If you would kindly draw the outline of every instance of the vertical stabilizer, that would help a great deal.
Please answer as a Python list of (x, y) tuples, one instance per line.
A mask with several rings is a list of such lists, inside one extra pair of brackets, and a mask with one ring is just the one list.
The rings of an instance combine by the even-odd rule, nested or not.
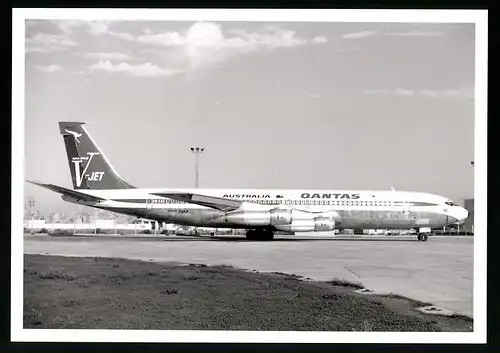
[(64, 140), (66, 150), (74, 189), (92, 189), (96, 190), (111, 189), (129, 189), (134, 187), (121, 178), (106, 158), (84, 127), (85, 122), (59, 122), (59, 128)]

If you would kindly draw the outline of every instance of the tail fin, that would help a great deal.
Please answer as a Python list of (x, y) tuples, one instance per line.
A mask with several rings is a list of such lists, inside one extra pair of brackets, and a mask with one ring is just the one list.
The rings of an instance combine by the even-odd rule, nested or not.
[(59, 122), (59, 128), (64, 140), (74, 189), (92, 189), (96, 190), (109, 189), (129, 189), (134, 187), (121, 178), (92, 139), (84, 127), (85, 122)]

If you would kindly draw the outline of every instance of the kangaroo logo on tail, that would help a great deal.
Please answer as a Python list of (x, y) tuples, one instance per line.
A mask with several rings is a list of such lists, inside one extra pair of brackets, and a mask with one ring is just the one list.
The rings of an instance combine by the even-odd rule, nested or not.
[(75, 139), (78, 143), (80, 143), (82, 142), (77, 139), (83, 135), (74, 131), (72, 131), (65, 129), (65, 131), (73, 135)]

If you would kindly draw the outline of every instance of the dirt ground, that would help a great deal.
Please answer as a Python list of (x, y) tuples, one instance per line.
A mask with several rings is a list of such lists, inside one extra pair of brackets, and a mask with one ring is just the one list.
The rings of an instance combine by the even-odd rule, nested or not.
[(359, 287), (348, 282), (336, 281), (332, 283), (305, 281), (296, 276), (278, 273), (268, 274), (244, 271), (228, 266), (189, 265), (106, 258), (78, 258), (37, 255), (24, 255), (24, 328), (83, 329), (254, 330), (287, 331), (456, 331), (465, 332), (472, 331), (472, 319), (463, 316), (447, 317), (424, 314), (413, 310), (427, 304), (400, 297), (364, 295), (353, 292)]

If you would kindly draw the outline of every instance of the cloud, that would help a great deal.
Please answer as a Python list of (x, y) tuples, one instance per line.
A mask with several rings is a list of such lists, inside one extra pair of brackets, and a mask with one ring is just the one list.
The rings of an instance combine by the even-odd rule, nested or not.
[[(256, 50), (260, 48), (270, 48), (291, 47), (308, 44), (310, 42), (305, 39), (297, 37), (294, 31), (275, 29), (270, 31), (270, 33), (247, 32), (243, 30), (232, 30), (231, 32), (235, 36), (226, 38), (222, 36), (221, 30), (217, 27), (217, 32), (221, 37), (220, 45), (242, 50)], [(197, 28), (193, 26), (189, 29), (194, 33), (198, 34), (201, 28)], [(210, 23), (209, 26), (218, 26)]]
[(112, 31), (110, 27), (113, 22), (112, 20), (96, 20), (92, 21), (78, 20), (52, 20), (51, 23), (57, 26), (65, 35), (73, 34), (75, 28), (81, 28), (86, 29), (86, 33), (94, 36), (109, 35), (117, 37), (128, 40), (135, 40), (134, 36), (128, 33), (124, 33), (116, 32)]
[[(175, 46), (198, 47), (218, 49), (254, 50), (260, 47), (290, 47), (300, 45), (307, 44), (307, 40), (297, 37), (293, 31), (281, 30), (274, 27), (268, 27), (266, 33), (250, 32), (238, 29), (234, 29), (227, 31), (233, 36), (225, 36), (219, 24), (208, 22), (198, 22), (194, 24), (184, 33), (174, 31), (154, 34), (151, 30), (144, 30), (144, 34), (136, 38), (137, 42), (162, 46)], [(316, 37), (316, 43), (324, 43), (327, 41), (325, 37)]]
[(436, 90), (432, 90), (426, 89), (418, 91), (418, 94), (425, 97), (432, 98), (448, 97), (449, 98), (474, 98), (474, 90), (470, 88), (463, 89), (458, 89)]
[[(430, 37), (444, 35), (440, 32), (421, 32), (414, 31), (412, 32), (391, 32), (381, 33), (385, 36), (404, 37)], [(342, 35), (342, 39), (358, 39), (376, 36), (380, 34), (375, 31), (363, 31), (361, 32), (350, 33)]]
[(96, 36), (108, 35), (120, 38), (126, 40), (132, 41), (137, 40), (135, 36), (129, 33), (123, 32), (116, 32), (111, 29), (111, 25), (113, 21), (109, 20), (100, 20), (96, 21), (86, 21), (81, 23), (81, 25), (85, 25), (87, 28), (86, 32), (91, 35)]
[(357, 39), (371, 37), (377, 35), (377, 32), (373, 31), (364, 31), (360, 32), (350, 33), (342, 35), (342, 39)]
[[(185, 38), (182, 37), (180, 33), (176, 32), (169, 32), (154, 34), (149, 30), (147, 30), (144, 35), (138, 36), (136, 40), (140, 43), (156, 45), (165, 46), (177, 46), (186, 44)], [(132, 36), (130, 40), (136, 39)]]
[(352, 47), (348, 48), (342, 48), (338, 50), (341, 52), (345, 52), (358, 51), (361, 49), (358, 47)]
[(93, 53), (85, 53), (81, 55), (88, 59), (99, 60), (107, 60), (112, 61), (110, 60), (123, 61), (132, 60), (133, 58), (129, 55), (124, 53), (114, 52), (97, 52)]
[(52, 20), (51, 23), (57, 26), (64, 34), (68, 35), (73, 33), (73, 28), (79, 27), (85, 24), (83, 23), (85, 22), (78, 20)]
[(444, 34), (440, 32), (390, 32), (389, 33), (385, 33), (383, 34), (387, 36), (391, 36), (416, 37), (423, 37), (440, 36)]
[[(169, 67), (180, 67), (184, 71), (219, 64), (231, 56), (264, 50), (274, 50), (280, 48), (290, 48), (312, 44), (321, 45), (328, 42), (328, 38), (324, 36), (318, 36), (311, 38), (301, 38), (293, 31), (284, 29), (274, 26), (267, 26), (261, 31), (248, 31), (240, 29), (233, 29), (223, 30), (220, 24), (209, 22), (197, 22), (182, 31), (170, 31), (160, 32), (145, 28), (140, 33), (116, 32), (112, 28), (113, 21), (86, 21), (66, 20), (64, 21), (51, 21), (63, 32), (58, 36), (74, 43), (69, 37), (77, 28), (82, 27), (87, 34), (94, 36), (109, 36), (158, 49), (158, 53)], [(106, 61), (115, 60), (125, 61), (129, 59), (121, 56), (101, 53), (94, 53), (86, 56), (93, 59)], [(29, 48), (33, 51), (40, 51), (45, 50), (38, 48)]]
[(438, 91), (431, 90), (425, 89), (424, 90), (420, 90), (418, 93), (423, 96), (431, 98), (435, 98), (438, 97), (439, 93)]
[(411, 96), (419, 96), (429, 98), (473, 98), (474, 94), (472, 89), (457, 89), (435, 90), (429, 89), (413, 90), (401, 88), (398, 88), (393, 90), (377, 89), (366, 90), (362, 93), (370, 95), (393, 95), (410, 97)]
[(109, 27), (110, 25), (108, 21), (91, 21), (86, 23), (88, 27), (87, 33), (91, 34), (92, 35), (100, 35), (105, 34), (111, 32)]
[(399, 89), (394, 90), (394, 94), (401, 96), (413, 96), (414, 94), (415, 93), (411, 90), (401, 88), (397, 88)]
[(77, 46), (78, 44), (65, 35), (55, 34), (51, 34), (37, 33), (32, 37), (26, 39), (25, 43), (27, 52), (42, 52), (64, 50), (70, 47)]
[(179, 71), (164, 69), (156, 65), (150, 63), (146, 63), (140, 64), (135, 65), (122, 62), (118, 64), (113, 64), (108, 60), (102, 60), (97, 63), (90, 66), (90, 71), (104, 71), (122, 73), (128, 74), (133, 76), (142, 77), (158, 77), (171, 76), (175, 74), (179, 73)]
[(128, 33), (116, 33), (112, 34), (121, 38), (147, 45), (168, 48), (176, 50), (175, 57), (183, 57), (191, 69), (218, 63), (233, 55), (261, 50), (270, 50), (278, 48), (289, 48), (309, 44), (323, 44), (328, 41), (326, 37), (319, 36), (309, 40), (297, 36), (295, 32), (278, 28), (273, 26), (267, 26), (263, 32), (251, 32), (239, 29), (231, 29), (224, 32), (219, 24), (211, 22), (196, 22), (185, 31), (172, 31), (157, 33), (145, 28), (140, 36), (134, 36)]
[(328, 39), (326, 37), (322, 36), (317, 36), (312, 39), (312, 43), (317, 44), (323, 44), (328, 42)]
[(111, 35), (125, 40), (131, 41), (135, 40), (135, 36), (129, 33), (123, 32), (107, 32)]
[(50, 22), (54, 25), (58, 27), (64, 34), (68, 35), (73, 33), (75, 28), (87, 27), (87, 34), (98, 35), (103, 34), (108, 32), (109, 30), (110, 21), (104, 20), (91, 21), (79, 20), (51, 20)]
[(25, 26), (28, 27), (32, 27), (40, 24), (44, 22), (40, 20), (26, 19), (25, 22)]
[(48, 73), (52, 73), (60, 71), (64, 71), (65, 70), (61, 67), (53, 64), (54, 65), (45, 66), (35, 65), (35, 68), (40, 71)]

